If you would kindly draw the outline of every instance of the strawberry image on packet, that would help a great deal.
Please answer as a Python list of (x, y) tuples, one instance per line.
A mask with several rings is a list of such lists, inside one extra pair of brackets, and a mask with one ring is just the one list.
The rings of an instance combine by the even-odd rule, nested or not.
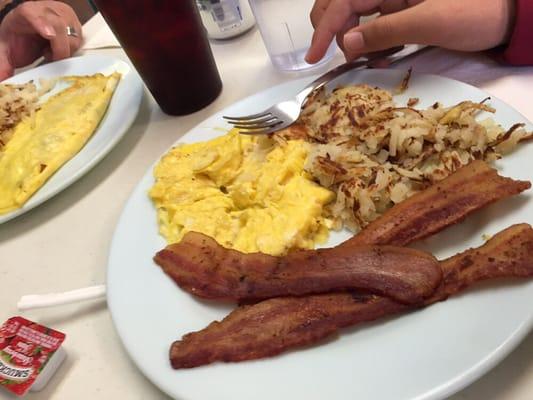
[[(53, 368), (51, 364), (58, 364), (64, 359), (64, 353), (59, 354), (60, 347), (65, 338), (65, 334), (51, 329), (18, 316), (8, 319), (0, 328), (0, 386), (18, 395), (23, 395), (33, 386), (43, 386), (47, 382), (34, 384), (41, 377), (47, 381), (53, 373), (48, 373), (45, 379), (45, 367)], [(53, 357), (56, 362), (50, 362)]]

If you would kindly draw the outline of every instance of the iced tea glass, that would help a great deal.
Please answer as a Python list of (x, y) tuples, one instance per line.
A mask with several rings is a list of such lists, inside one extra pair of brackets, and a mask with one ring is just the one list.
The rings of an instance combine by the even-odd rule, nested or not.
[(194, 0), (160, 1), (138, 0), (95, 0), (96, 5), (159, 105), (165, 113), (173, 115), (184, 115), (197, 111), (212, 102), (220, 93), (222, 85), (212, 52)]

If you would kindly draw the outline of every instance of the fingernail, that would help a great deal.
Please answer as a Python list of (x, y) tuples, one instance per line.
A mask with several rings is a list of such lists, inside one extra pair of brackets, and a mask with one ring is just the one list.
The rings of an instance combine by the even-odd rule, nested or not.
[(363, 35), (361, 32), (354, 31), (356, 32), (349, 32), (345, 34), (343, 40), (346, 51), (357, 53), (364, 49), (365, 45)]
[(44, 32), (47, 36), (52, 37), (56, 36), (56, 33), (53, 27), (49, 26), (45, 26), (44, 28)]

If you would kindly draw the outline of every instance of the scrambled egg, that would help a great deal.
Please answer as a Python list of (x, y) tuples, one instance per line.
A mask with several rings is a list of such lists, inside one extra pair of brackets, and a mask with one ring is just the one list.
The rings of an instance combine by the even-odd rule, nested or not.
[(185, 233), (191, 231), (201, 232), (212, 237), (224, 246), (248, 253), (259, 252), (275, 255), (282, 254), (293, 248), (313, 248), (316, 243), (322, 243), (327, 240), (330, 224), (322, 215), (324, 205), (333, 200), (334, 193), (316, 184), (303, 169), (308, 153), (307, 143), (297, 140), (292, 140), (280, 145), (265, 137), (240, 135), (235, 129), (227, 134), (207, 142), (182, 145), (174, 148), (160, 160), (154, 171), (156, 182), (149, 193), (157, 208), (161, 234), (171, 243), (179, 242)]
[(120, 79), (120, 73), (115, 73), (108, 77), (101, 74), (83, 77), (71, 77), (63, 78), (70, 86), (49, 98), (32, 116), (24, 118), (14, 128), (11, 139), (0, 153), (0, 214), (6, 213), (22, 206), (46, 181), (58, 169), (81, 149), (96, 129), (106, 111), (111, 98)]

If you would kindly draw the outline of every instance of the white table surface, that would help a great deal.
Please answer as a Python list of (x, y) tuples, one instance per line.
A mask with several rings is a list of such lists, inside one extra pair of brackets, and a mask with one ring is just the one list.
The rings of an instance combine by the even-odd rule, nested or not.
[[(147, 91), (134, 125), (112, 152), (87, 175), (57, 196), (30, 212), (0, 226), (0, 319), (4, 320), (15, 315), (21, 315), (62, 331), (68, 335), (65, 347), (69, 356), (44, 391), (27, 395), (27, 399), (162, 399), (167, 397), (142, 375), (126, 354), (115, 332), (105, 301), (91, 301), (79, 304), (19, 313), (15, 305), (21, 295), (63, 291), (105, 282), (107, 258), (109, 246), (118, 217), (130, 193), (150, 165), (185, 132), (213, 113), (244, 97), (272, 86), (303, 75), (294, 73), (289, 74), (275, 71), (269, 61), (256, 28), (242, 36), (212, 45), (224, 86), (223, 92), (215, 102), (197, 113), (183, 117), (171, 117), (162, 113)], [(468, 55), (438, 50), (432, 50), (397, 66), (402, 69), (412, 64), (415, 71), (433, 73), (461, 80), (482, 88), (504, 100), (533, 120), (533, 107), (530, 96), (533, 85), (533, 68), (513, 68), (500, 66), (484, 55)], [(533, 333), (501, 363), (470, 386), (453, 396), (449, 400), (529, 400), (533, 398)], [(103, 30), (107, 29), (98, 16), (87, 24), (84, 30), (88, 38), (97, 37), (100, 46), (114, 46), (113, 42)], [(84, 50), (86, 54), (104, 54), (128, 60), (120, 48)], [(342, 56), (339, 52), (326, 68), (342, 62)], [(1, 391), (0, 398), (12, 398)]]

